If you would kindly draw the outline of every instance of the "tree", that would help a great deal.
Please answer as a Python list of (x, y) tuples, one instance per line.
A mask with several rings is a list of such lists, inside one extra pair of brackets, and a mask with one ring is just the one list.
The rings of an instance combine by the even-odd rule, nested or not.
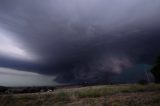
[(155, 77), (155, 81), (156, 83), (160, 83), (160, 55), (157, 59), (156, 63), (151, 70), (151, 72), (154, 76)]

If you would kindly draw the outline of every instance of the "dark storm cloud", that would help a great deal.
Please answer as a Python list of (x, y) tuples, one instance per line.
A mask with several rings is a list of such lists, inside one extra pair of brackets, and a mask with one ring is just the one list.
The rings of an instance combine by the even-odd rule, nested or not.
[(141, 63), (150, 64), (153, 62), (153, 58), (157, 56), (160, 51), (159, 49), (160, 31), (160, 15), (159, 11), (160, 7), (160, 1), (156, 0), (153, 1), (149, 0), (120, 0), (122, 1), (114, 0), (44, 0), (14, 0), (14, 2), (7, 0), (0, 0), (0, 26), (7, 31), (14, 33), (14, 38), (22, 41), (17, 45), (24, 45), (21, 49), (37, 56), (39, 59), (32, 61), (21, 60), (17, 58), (11, 58), (7, 56), (3, 57), (1, 55), (0, 66), (5, 67), (28, 71), (34, 71), (42, 74), (53, 75), (57, 76), (56, 81), (63, 82), (91, 81), (89, 82), (107, 81), (107, 78), (116, 73), (120, 73), (124, 69), (133, 65)]

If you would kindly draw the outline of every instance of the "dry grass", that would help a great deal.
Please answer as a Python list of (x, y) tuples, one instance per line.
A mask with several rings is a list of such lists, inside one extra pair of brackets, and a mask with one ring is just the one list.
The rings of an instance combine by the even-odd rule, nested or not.
[(130, 106), (160, 106), (160, 85), (152, 84), (146, 85), (142, 85), (133, 84), (129, 85), (115, 85), (97, 86), (87, 87), (77, 88), (63, 89), (59, 89), (54, 92), (50, 93), (41, 93), (29, 94), (1, 95), (0, 98), (0, 106)]
[(132, 93), (120, 94), (116, 94), (105, 97), (92, 98), (88, 98), (82, 99), (78, 101), (76, 101), (72, 103), (68, 104), (68, 106), (160, 106), (160, 92), (143, 92), (141, 93)]

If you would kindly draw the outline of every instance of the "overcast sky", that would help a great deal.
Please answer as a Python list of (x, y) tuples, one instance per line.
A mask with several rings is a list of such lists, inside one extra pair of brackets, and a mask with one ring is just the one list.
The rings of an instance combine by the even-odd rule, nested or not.
[[(108, 78), (120, 73), (127, 68), (133, 67), (137, 64), (153, 65), (154, 60), (160, 53), (160, 11), (160, 0), (13, 0), (15, 1), (7, 0), (0, 0), (0, 84), (5, 85), (23, 85), (25, 81), (30, 85), (47, 85), (59, 83), (74, 83), (86, 81), (91, 82), (106, 82)], [(8, 77), (9, 74), (10, 80)]]

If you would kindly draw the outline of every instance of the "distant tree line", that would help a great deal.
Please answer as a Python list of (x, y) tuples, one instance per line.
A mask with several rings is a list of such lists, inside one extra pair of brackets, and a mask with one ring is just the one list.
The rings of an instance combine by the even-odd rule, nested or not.
[(0, 94), (10, 94), (14, 93), (12, 94), (17, 93), (31, 93), (44, 92), (51, 92), (55, 90), (55, 87), (6, 87), (0, 86)]

